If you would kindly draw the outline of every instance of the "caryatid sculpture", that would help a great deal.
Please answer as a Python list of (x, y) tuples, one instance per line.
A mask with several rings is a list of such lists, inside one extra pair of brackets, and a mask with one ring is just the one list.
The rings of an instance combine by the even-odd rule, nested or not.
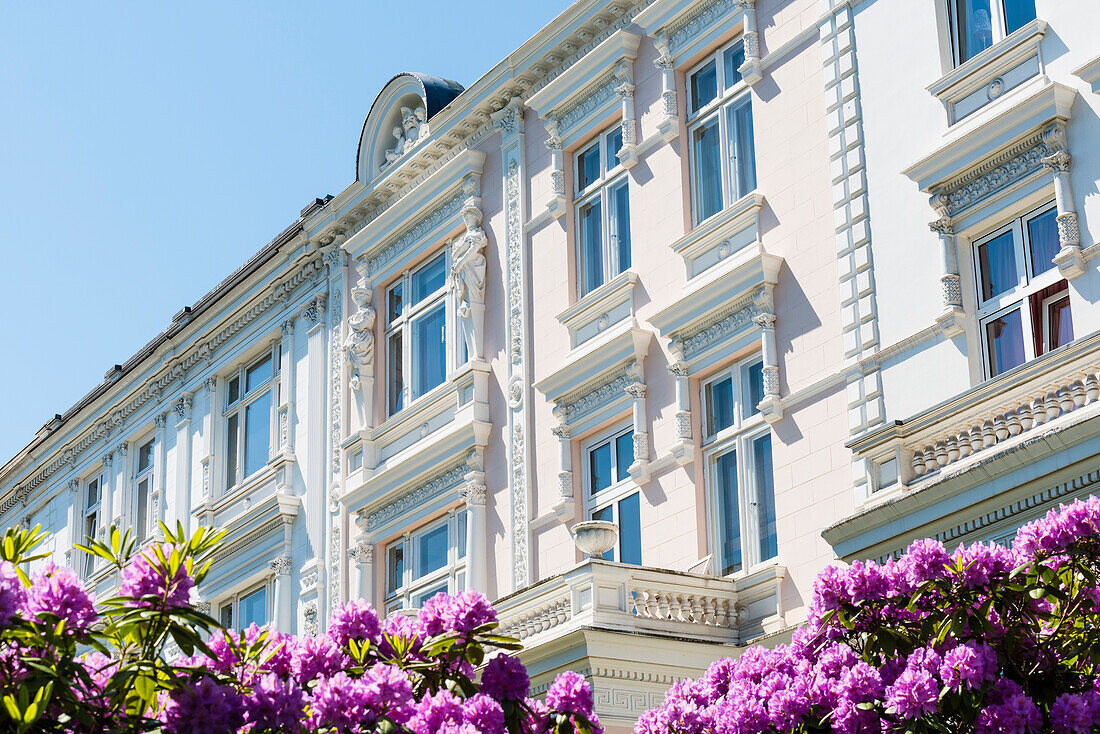
[(373, 403), (374, 364), (375, 342), (374, 329), (376, 318), (376, 311), (372, 305), (373, 285), (366, 275), (365, 266), (362, 262), (359, 266), (360, 277), (351, 290), (351, 298), (357, 309), (348, 319), (349, 331), (343, 345), (352, 368), (349, 384), (356, 396), (360, 409), (360, 420), (364, 426), (371, 418)]
[(481, 226), (483, 214), (480, 207), (481, 199), (475, 195), (465, 201), (461, 213), (467, 230), (452, 243), (451, 269), (448, 278), (449, 285), (454, 289), (456, 301), (456, 313), (470, 359), (483, 359), (483, 335), (485, 300), (486, 259), (483, 252), (488, 239)]

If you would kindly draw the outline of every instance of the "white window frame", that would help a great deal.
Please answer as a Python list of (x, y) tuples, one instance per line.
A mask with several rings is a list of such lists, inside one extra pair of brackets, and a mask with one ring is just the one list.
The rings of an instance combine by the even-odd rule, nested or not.
[[(432, 265), (439, 259), (443, 259), (445, 274), (449, 273), (451, 264), (450, 248), (444, 247), (416, 267), (408, 269), (386, 287), (384, 301), (385, 319), (385, 395), (387, 415), (391, 417), (407, 409), (424, 395), (433, 391), (438, 385), (420, 394), (413, 396), (412, 389), (417, 377), (412, 370), (416, 362), (413, 358), (413, 333), (415, 322), (426, 313), (438, 307), (441, 302), (444, 306), (444, 342), (445, 376), (442, 385), (457, 365), (456, 341), (453, 325), (453, 310), (446, 276), (440, 287), (414, 304), (410, 302), (414, 276)], [(402, 350), (402, 383), (399, 388), (400, 404), (394, 405), (393, 381), (394, 377), (390, 368), (392, 361), (392, 338), (397, 332), (401, 334)], [(401, 313), (391, 320), (390, 307), (391, 293), (398, 287), (402, 288)]]
[[(959, 0), (946, 0), (949, 19), (953, 61), (956, 68), (970, 59), (962, 59), (961, 28), (959, 13)], [(1003, 0), (989, 0), (991, 15), (991, 48), (1008, 36), (1007, 30), (1007, 17), (1005, 5)], [(971, 54), (969, 58), (972, 58), (978, 54)]]
[(227, 607), (231, 610), (231, 624), (227, 625), (227, 629), (244, 630), (239, 624), (240, 620), (240, 601), (261, 591), (265, 591), (265, 601), (264, 624), (257, 626), (264, 627), (271, 625), (273, 614), (273, 597), (274, 587), (273, 582), (270, 578), (261, 582), (247, 586), (241, 591), (222, 598), (214, 608), (217, 610), (217, 618), (220, 623), (224, 620), (224, 612)]
[[(89, 543), (89, 536), (93, 540), (97, 539), (100, 526), (100, 517), (103, 500), (103, 488), (105, 473), (97, 472), (84, 479), (81, 485), (81, 518), (79, 544)], [(82, 552), (82, 559), (79, 574), (82, 578), (86, 579), (94, 575), (96, 555)], [(89, 491), (94, 483), (96, 490), (96, 501), (93, 503), (89, 501)], [(93, 524), (91, 537), (87, 532), (90, 520)]]
[[(154, 436), (133, 442), (133, 459), (131, 513), (134, 536), (139, 545), (149, 541), (155, 532), (152, 526), (152, 502), (154, 474), (156, 463), (156, 445)], [(147, 466), (141, 468), (141, 456), (144, 449), (148, 450), (149, 460)], [(145, 483), (145, 506), (143, 513), (141, 509), (142, 487)], [(139, 532), (144, 526), (144, 533)]]
[[(446, 592), (452, 594), (464, 591), (466, 583), (466, 549), (460, 529), (461, 524), (468, 521), (466, 517), (466, 508), (463, 506), (451, 511), (444, 516), (409, 531), (386, 545), (383, 556), (384, 560), (383, 595), (387, 614), (399, 609), (413, 609), (413, 600), (434, 587), (446, 585)], [(420, 577), (413, 577), (419, 558), (419, 545), (416, 540), (444, 526), (448, 528), (448, 541), (447, 562), (443, 566)], [(404, 547), (402, 583), (395, 589), (389, 589), (390, 573), (390, 550), (399, 547)]]
[[(727, 560), (721, 557), (721, 519), (718, 504), (719, 479), (717, 469), (719, 458), (735, 450), (737, 455), (737, 496), (741, 546), (741, 568), (728, 574), (732, 577), (746, 574), (755, 566), (770, 559), (759, 558), (760, 532), (757, 513), (748, 511), (756, 506), (757, 498), (755, 457), (752, 447), (756, 440), (772, 432), (755, 405), (749, 416), (745, 415), (743, 387), (745, 383), (743, 376), (748, 369), (763, 362), (759, 354), (738, 361), (700, 382), (700, 404), (703, 410), (703, 445), (707, 487), (706, 498), (709, 522), (709, 544), (716, 573), (721, 573)], [(728, 377), (732, 380), (733, 392), (733, 424), (714, 433), (710, 432), (707, 417), (710, 413), (706, 387)], [(773, 494), (772, 501), (774, 506), (774, 434), (773, 437)]]
[[(268, 452), (267, 464), (274, 455), (278, 405), (280, 398), (281, 343), (276, 341), (262, 354), (239, 364), (233, 372), (223, 376), (224, 391), (222, 421), (225, 434), (222, 444), (227, 458), (222, 472), (226, 494), (244, 484), (248, 477), (245, 473), (247, 426), (247, 408), (265, 395), (270, 394)], [(247, 393), (247, 374), (266, 360), (271, 360), (271, 376)], [(236, 440), (235, 473), (233, 477), (229, 477), (229, 449), (232, 438), (231, 419), (236, 416)], [(238, 394), (234, 402), (230, 402), (230, 385), (237, 380)]]
[[(639, 511), (641, 499), (640, 488), (628, 472), (623, 476), (618, 476), (618, 439), (628, 434), (633, 434), (634, 428), (632, 424), (617, 424), (614, 428), (603, 431), (585, 440), (582, 446), (582, 484), (584, 517), (588, 520), (593, 519), (596, 513), (611, 505), (613, 521), (620, 529), (614, 550), (616, 562), (622, 562), (622, 537), (618, 503), (633, 494), (639, 494)], [(592, 490), (591, 454), (605, 444), (610, 444), (613, 483), (595, 495)], [(631, 453), (629, 465), (634, 463), (633, 450), (633, 437), (629, 443)]]
[[(581, 298), (611, 280), (630, 266), (620, 264), (617, 232), (624, 225), (616, 216), (613, 229), (612, 206), (612, 190), (624, 185), (627, 189), (628, 210), (625, 225), (629, 236), (630, 221), (629, 208), (629, 179), (626, 169), (618, 158), (617, 153), (613, 154), (614, 165), (608, 166), (610, 148), (609, 139), (617, 133), (620, 137), (620, 151), (622, 146), (622, 125), (618, 123), (602, 132), (592, 141), (578, 150), (574, 155), (574, 216), (576, 233), (577, 295)], [(601, 203), (601, 264), (603, 275), (602, 282), (586, 291), (587, 262), (585, 258), (582, 222), (580, 214), (582, 207), (597, 200)], [(581, 157), (596, 148), (600, 166), (600, 175), (586, 187), (581, 188)]]
[[(735, 196), (729, 151), (732, 143), (730, 136), (728, 110), (749, 98), (751, 119), (751, 88), (743, 78), (726, 88), (724, 56), (727, 50), (744, 43), (742, 35), (709, 54), (685, 74), (685, 95), (688, 110), (687, 121), (688, 132), (686, 142), (689, 154), (692, 220), (697, 225), (727, 209), (738, 200), (757, 188), (758, 180), (756, 168), (755, 120), (753, 124), (753, 185), (750, 189)], [(718, 210), (705, 218), (700, 218), (699, 193), (697, 178), (698, 167), (694, 142), (694, 131), (714, 119), (717, 117), (719, 129), (720, 163), (720, 179), (722, 203)], [(717, 91), (716, 98), (698, 109), (692, 109), (691, 86), (692, 77), (711, 62), (715, 62)]]
[[(986, 380), (995, 377), (989, 357), (988, 323), (1014, 310), (1020, 310), (1024, 347), (1024, 364), (1036, 358), (1034, 343), (1035, 325), (1032, 320), (1030, 300), (1033, 295), (1065, 278), (1055, 265), (1036, 276), (1032, 276), (1031, 250), (1027, 223), (1040, 215), (1056, 210), (1055, 202), (1049, 201), (1018, 216), (971, 241), (971, 254), (977, 309), (977, 318), (981, 350), (982, 374)], [(1018, 279), (1016, 286), (988, 299), (984, 299), (981, 266), (980, 247), (1006, 233), (1011, 231)], [(1044, 323), (1038, 326), (1042, 333), (1044, 350), (1049, 351), (1047, 333), (1049, 325), (1048, 305), (1069, 294), (1067, 290), (1044, 300), (1041, 312)]]

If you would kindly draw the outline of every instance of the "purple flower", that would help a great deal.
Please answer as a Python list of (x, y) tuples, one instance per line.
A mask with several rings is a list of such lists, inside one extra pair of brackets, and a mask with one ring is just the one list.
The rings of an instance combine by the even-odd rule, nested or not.
[(377, 614), (370, 604), (362, 600), (346, 602), (336, 609), (330, 621), (328, 633), (341, 647), (347, 646), (349, 639), (355, 639), (359, 641), (369, 641), (372, 646), (378, 644), (381, 638), (381, 627)]
[(460, 726), (465, 722), (465, 712), (462, 702), (448, 690), (442, 690), (432, 696), (427, 696), (420, 700), (416, 707), (415, 713), (409, 721), (407, 726), (416, 734), (434, 734), (443, 729), (445, 725)]
[(11, 563), (7, 561), (0, 561), (0, 625), (7, 625), (24, 606), (27, 595), (27, 591)]
[(165, 734), (177, 734), (205, 732), (227, 732), (235, 730), (244, 723), (243, 704), (241, 696), (231, 688), (222, 685), (210, 678), (204, 677), (190, 684), (183, 684), (172, 691), (162, 713), (163, 723), (161, 730)]
[(988, 644), (965, 643), (952, 648), (944, 654), (939, 673), (945, 685), (954, 688), (964, 685), (973, 689), (979, 688), (986, 682), (991, 682), (997, 678), (998, 666), (996, 654)]
[(364, 688), (363, 699), (365, 705), (378, 715), (384, 715), (400, 724), (406, 723), (415, 711), (415, 703), (412, 683), (406, 673), (396, 666), (380, 664), (367, 669), (360, 680)]
[(934, 677), (929, 672), (918, 667), (909, 666), (886, 691), (886, 702), (888, 707), (904, 719), (917, 719), (936, 710), (939, 691)]
[(465, 722), (482, 734), (505, 734), (505, 715), (499, 702), (481, 692), (464, 701), (464, 712)]
[(1010, 679), (1002, 678), (996, 682), (987, 697), (987, 706), (980, 711), (975, 728), (976, 734), (1026, 734), (1038, 732), (1042, 724), (1042, 716), (1037, 706), (1022, 690), (1019, 685)]
[(291, 672), (300, 684), (304, 685), (320, 676), (332, 676), (350, 665), (351, 661), (331, 638), (324, 636), (299, 638), (292, 653), (290, 665)]
[(469, 590), (454, 596), (439, 594), (427, 601), (418, 613), (418, 621), (426, 636), (433, 636), (445, 633), (455, 632), (468, 635), (481, 626), (497, 621), (497, 613), (483, 593), (477, 591)]
[(310, 703), (309, 725), (314, 728), (329, 728), (342, 732), (354, 732), (367, 731), (376, 718), (365, 703), (365, 686), (358, 680), (351, 678), (341, 670), (330, 677), (322, 677), (314, 688)]
[(89, 596), (82, 583), (69, 569), (59, 568), (51, 562), (39, 573), (35, 575), (25, 601), (24, 614), (29, 617), (47, 615), (44, 619), (59, 619), (65, 622), (65, 631), (79, 636), (86, 634), (97, 617), (93, 598)]
[[(170, 579), (168, 563), (162, 563), (153, 549), (148, 549), (141, 554), (123, 571), (120, 586), (120, 595), (133, 599), (130, 603), (134, 606), (146, 605), (161, 608), (186, 606), (189, 602), (190, 594), (194, 581), (182, 564)], [(164, 543), (161, 548), (166, 560), (170, 560), (174, 547)]]
[(519, 659), (509, 655), (501, 654), (492, 658), (487, 664), (482, 672), (481, 681), (481, 691), (499, 701), (512, 700), (522, 700), (527, 697), (530, 687), (528, 674), (525, 667)]
[(912, 588), (916, 588), (919, 584), (927, 580), (939, 579), (946, 577), (946, 568), (950, 559), (942, 543), (929, 539), (921, 539), (912, 543), (899, 561), (899, 565), (904, 572), (906, 580)]
[(244, 712), (245, 722), (257, 730), (297, 731), (303, 718), (306, 701), (306, 695), (293, 679), (282, 680), (272, 672), (258, 678)]
[(379, 646), (379, 653), (382, 657), (391, 658), (396, 657), (396, 652), (387, 640), (387, 636), (396, 639), (401, 639), (412, 642), (408, 651), (408, 656), (414, 659), (419, 658), (418, 654), (421, 646), (421, 638), (425, 635), (417, 620), (402, 614), (394, 614), (381, 622), (381, 640)]
[(591, 718), (593, 714), (594, 703), (591, 690), (584, 677), (574, 671), (566, 671), (558, 675), (546, 694), (546, 704), (552, 710), (564, 713), (572, 713)]
[(1072, 694), (1066, 693), (1059, 696), (1055, 701), (1050, 711), (1051, 721), (1055, 734), (1087, 734), (1092, 730), (1094, 713), (1089, 698), (1082, 694)]

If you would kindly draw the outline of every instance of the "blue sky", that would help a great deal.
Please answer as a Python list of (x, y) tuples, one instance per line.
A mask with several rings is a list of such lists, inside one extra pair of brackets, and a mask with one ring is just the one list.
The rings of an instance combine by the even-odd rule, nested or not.
[(16, 453), (51, 416), (67, 409), (102, 379), (112, 364), (121, 363), (170, 323), (173, 314), (196, 300), (296, 218), (299, 209), (314, 197), (341, 191), (354, 177), (355, 149), (365, 114), (381, 86), (399, 71), (423, 71), (468, 85), (569, 5), (566, 0), (478, 0), (476, 8), (435, 0), (411, 3), (351, 2), (309, 3), (270, 0), (220, 3), (74, 2), (2, 3), (0, 10), (0, 342), (6, 353), (0, 364), (0, 464)]

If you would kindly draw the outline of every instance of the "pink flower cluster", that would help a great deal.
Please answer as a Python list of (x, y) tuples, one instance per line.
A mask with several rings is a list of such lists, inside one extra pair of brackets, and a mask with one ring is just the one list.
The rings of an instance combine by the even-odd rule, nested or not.
[(1100, 680), (1089, 656), (1067, 654), (1063, 651), (1100, 647), (1100, 590), (1092, 585), (1100, 574), (1100, 498), (1092, 497), (1059, 509), (1020, 530), (1012, 548), (980, 543), (949, 552), (938, 541), (918, 540), (900, 558), (883, 563), (857, 562), (846, 568), (827, 567), (816, 580), (809, 622), (795, 633), (791, 643), (768, 650), (750, 647), (737, 660), (723, 659), (712, 665), (700, 679), (673, 685), (662, 706), (642, 715), (635, 734), (743, 734), (815, 730), (823, 723), (834, 732), (974, 731), (979, 734), (1052, 732), (1074, 734), (1100, 730)]

